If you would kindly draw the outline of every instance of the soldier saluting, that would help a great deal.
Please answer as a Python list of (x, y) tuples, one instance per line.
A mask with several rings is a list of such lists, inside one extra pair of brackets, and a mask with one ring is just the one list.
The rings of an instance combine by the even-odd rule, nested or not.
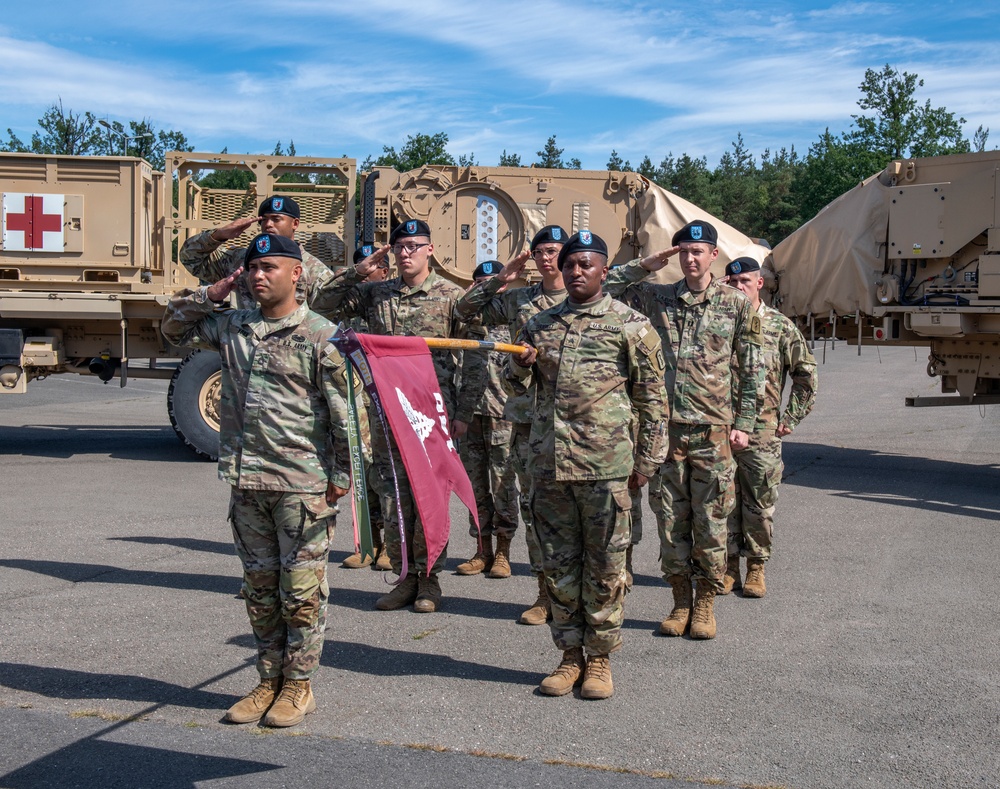
[[(705, 639), (715, 638), (714, 596), (724, 590), (728, 516), (732, 507), (733, 449), (745, 449), (754, 426), (763, 382), (760, 322), (747, 297), (712, 276), (709, 268), (718, 255), (716, 230), (710, 223), (699, 220), (689, 223), (673, 235), (671, 248), (615, 269), (608, 275), (607, 291), (613, 296), (627, 299), (649, 317), (660, 336), (666, 358), (666, 382), (670, 411), (668, 456), (660, 472), (660, 510), (657, 515), (661, 546), (661, 570), (672, 587), (674, 606), (660, 628), (662, 635), (682, 636), (690, 626), (690, 638)], [(663, 268), (674, 254), (679, 254), (684, 278), (672, 285), (641, 281), (650, 273)], [(692, 610), (692, 575), (697, 581), (697, 596)]]
[[(665, 457), (665, 408), (664, 365), (660, 341), (648, 319), (601, 292), (608, 270), (607, 246), (602, 239), (586, 230), (572, 236), (560, 251), (558, 260), (568, 299), (528, 320), (520, 339), (531, 347), (509, 362), (508, 375), (515, 392), (525, 391), (532, 382), (536, 388), (534, 416), (530, 431), (528, 471), (533, 479), (532, 522), (541, 551), (544, 576), (552, 609), (551, 631), (555, 645), (564, 651), (559, 667), (543, 680), (538, 690), (545, 695), (566, 695), (582, 680), (581, 697), (591, 699), (609, 698), (613, 692), (609, 655), (620, 648), (625, 592), (625, 555), (630, 542), (630, 488), (643, 487)], [(633, 442), (631, 427), (633, 408), (638, 416), (637, 440)]]

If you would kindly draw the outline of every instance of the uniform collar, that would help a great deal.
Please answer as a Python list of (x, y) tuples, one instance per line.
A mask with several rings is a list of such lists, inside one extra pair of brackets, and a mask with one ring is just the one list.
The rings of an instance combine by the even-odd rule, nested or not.
[(262, 314), (258, 305), (252, 312), (244, 325), (255, 333), (259, 339), (278, 331), (300, 324), (305, 318), (309, 310), (307, 303), (301, 303), (296, 310), (279, 320), (266, 319)]
[(431, 287), (437, 280), (438, 276), (433, 268), (431, 268), (428, 275), (420, 285), (411, 287), (404, 282), (401, 276), (394, 279), (391, 286), (393, 290), (402, 294), (411, 294), (419, 292), (428, 293)]
[(561, 313), (571, 315), (588, 315), (600, 317), (606, 314), (611, 308), (612, 300), (611, 295), (605, 294), (602, 298), (594, 302), (583, 305), (572, 304), (568, 298), (562, 303)]

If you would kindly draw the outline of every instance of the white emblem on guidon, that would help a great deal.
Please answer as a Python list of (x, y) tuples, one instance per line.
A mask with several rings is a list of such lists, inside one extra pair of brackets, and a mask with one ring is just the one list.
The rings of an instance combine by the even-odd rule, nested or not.
[(395, 391), (401, 406), (411, 426), (421, 442), (421, 445), (427, 455), (426, 449), (424, 443), (433, 430), (435, 423), (434, 419), (415, 409), (406, 397), (404, 393), (397, 387)]

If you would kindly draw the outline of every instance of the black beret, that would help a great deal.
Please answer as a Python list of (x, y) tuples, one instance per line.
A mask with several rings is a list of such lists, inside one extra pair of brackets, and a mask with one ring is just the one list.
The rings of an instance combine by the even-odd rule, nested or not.
[(473, 278), (476, 279), (497, 275), (503, 266), (499, 261), (491, 260), (479, 264), (473, 274)]
[(425, 236), (429, 238), (431, 234), (430, 228), (427, 223), (421, 220), (408, 219), (397, 225), (390, 235), (389, 243), (394, 244), (398, 239), (403, 238)]
[(569, 236), (564, 229), (557, 225), (547, 225), (539, 230), (532, 239), (530, 246), (531, 251), (541, 244), (550, 243), (565, 244)]
[(287, 257), (302, 261), (302, 252), (297, 242), (282, 236), (264, 233), (255, 237), (248, 246), (243, 266), (248, 266), (252, 260), (265, 257)]
[(671, 242), (672, 246), (676, 246), (682, 242), (703, 242), (713, 245), (717, 245), (718, 236), (715, 228), (708, 222), (701, 220), (696, 220), (687, 224), (674, 234)]
[(371, 255), (376, 251), (376, 247), (371, 244), (367, 244), (358, 248), (353, 255), (353, 263), (356, 264), (360, 262), (367, 257)]
[(258, 212), (258, 216), (264, 216), (268, 214), (284, 214), (292, 217), (298, 219), (300, 218), (300, 208), (296, 201), (289, 197), (281, 196), (273, 196), (264, 200), (261, 204)]
[(560, 251), (558, 259), (558, 266), (561, 271), (566, 258), (570, 255), (577, 252), (595, 252), (608, 258), (608, 251), (606, 243), (598, 236), (587, 230), (582, 230), (569, 238)]
[(740, 257), (727, 264), (725, 271), (726, 275), (736, 275), (742, 273), (760, 271), (760, 263), (751, 257)]

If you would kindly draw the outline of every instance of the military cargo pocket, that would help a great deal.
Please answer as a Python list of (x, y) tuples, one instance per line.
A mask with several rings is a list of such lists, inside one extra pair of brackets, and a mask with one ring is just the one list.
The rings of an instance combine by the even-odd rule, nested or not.
[(626, 483), (622, 481), (620, 487), (617, 483), (611, 492), (615, 503), (615, 521), (612, 534), (608, 542), (608, 551), (613, 552), (621, 552), (626, 551), (631, 542), (631, 521), (632, 499)]

